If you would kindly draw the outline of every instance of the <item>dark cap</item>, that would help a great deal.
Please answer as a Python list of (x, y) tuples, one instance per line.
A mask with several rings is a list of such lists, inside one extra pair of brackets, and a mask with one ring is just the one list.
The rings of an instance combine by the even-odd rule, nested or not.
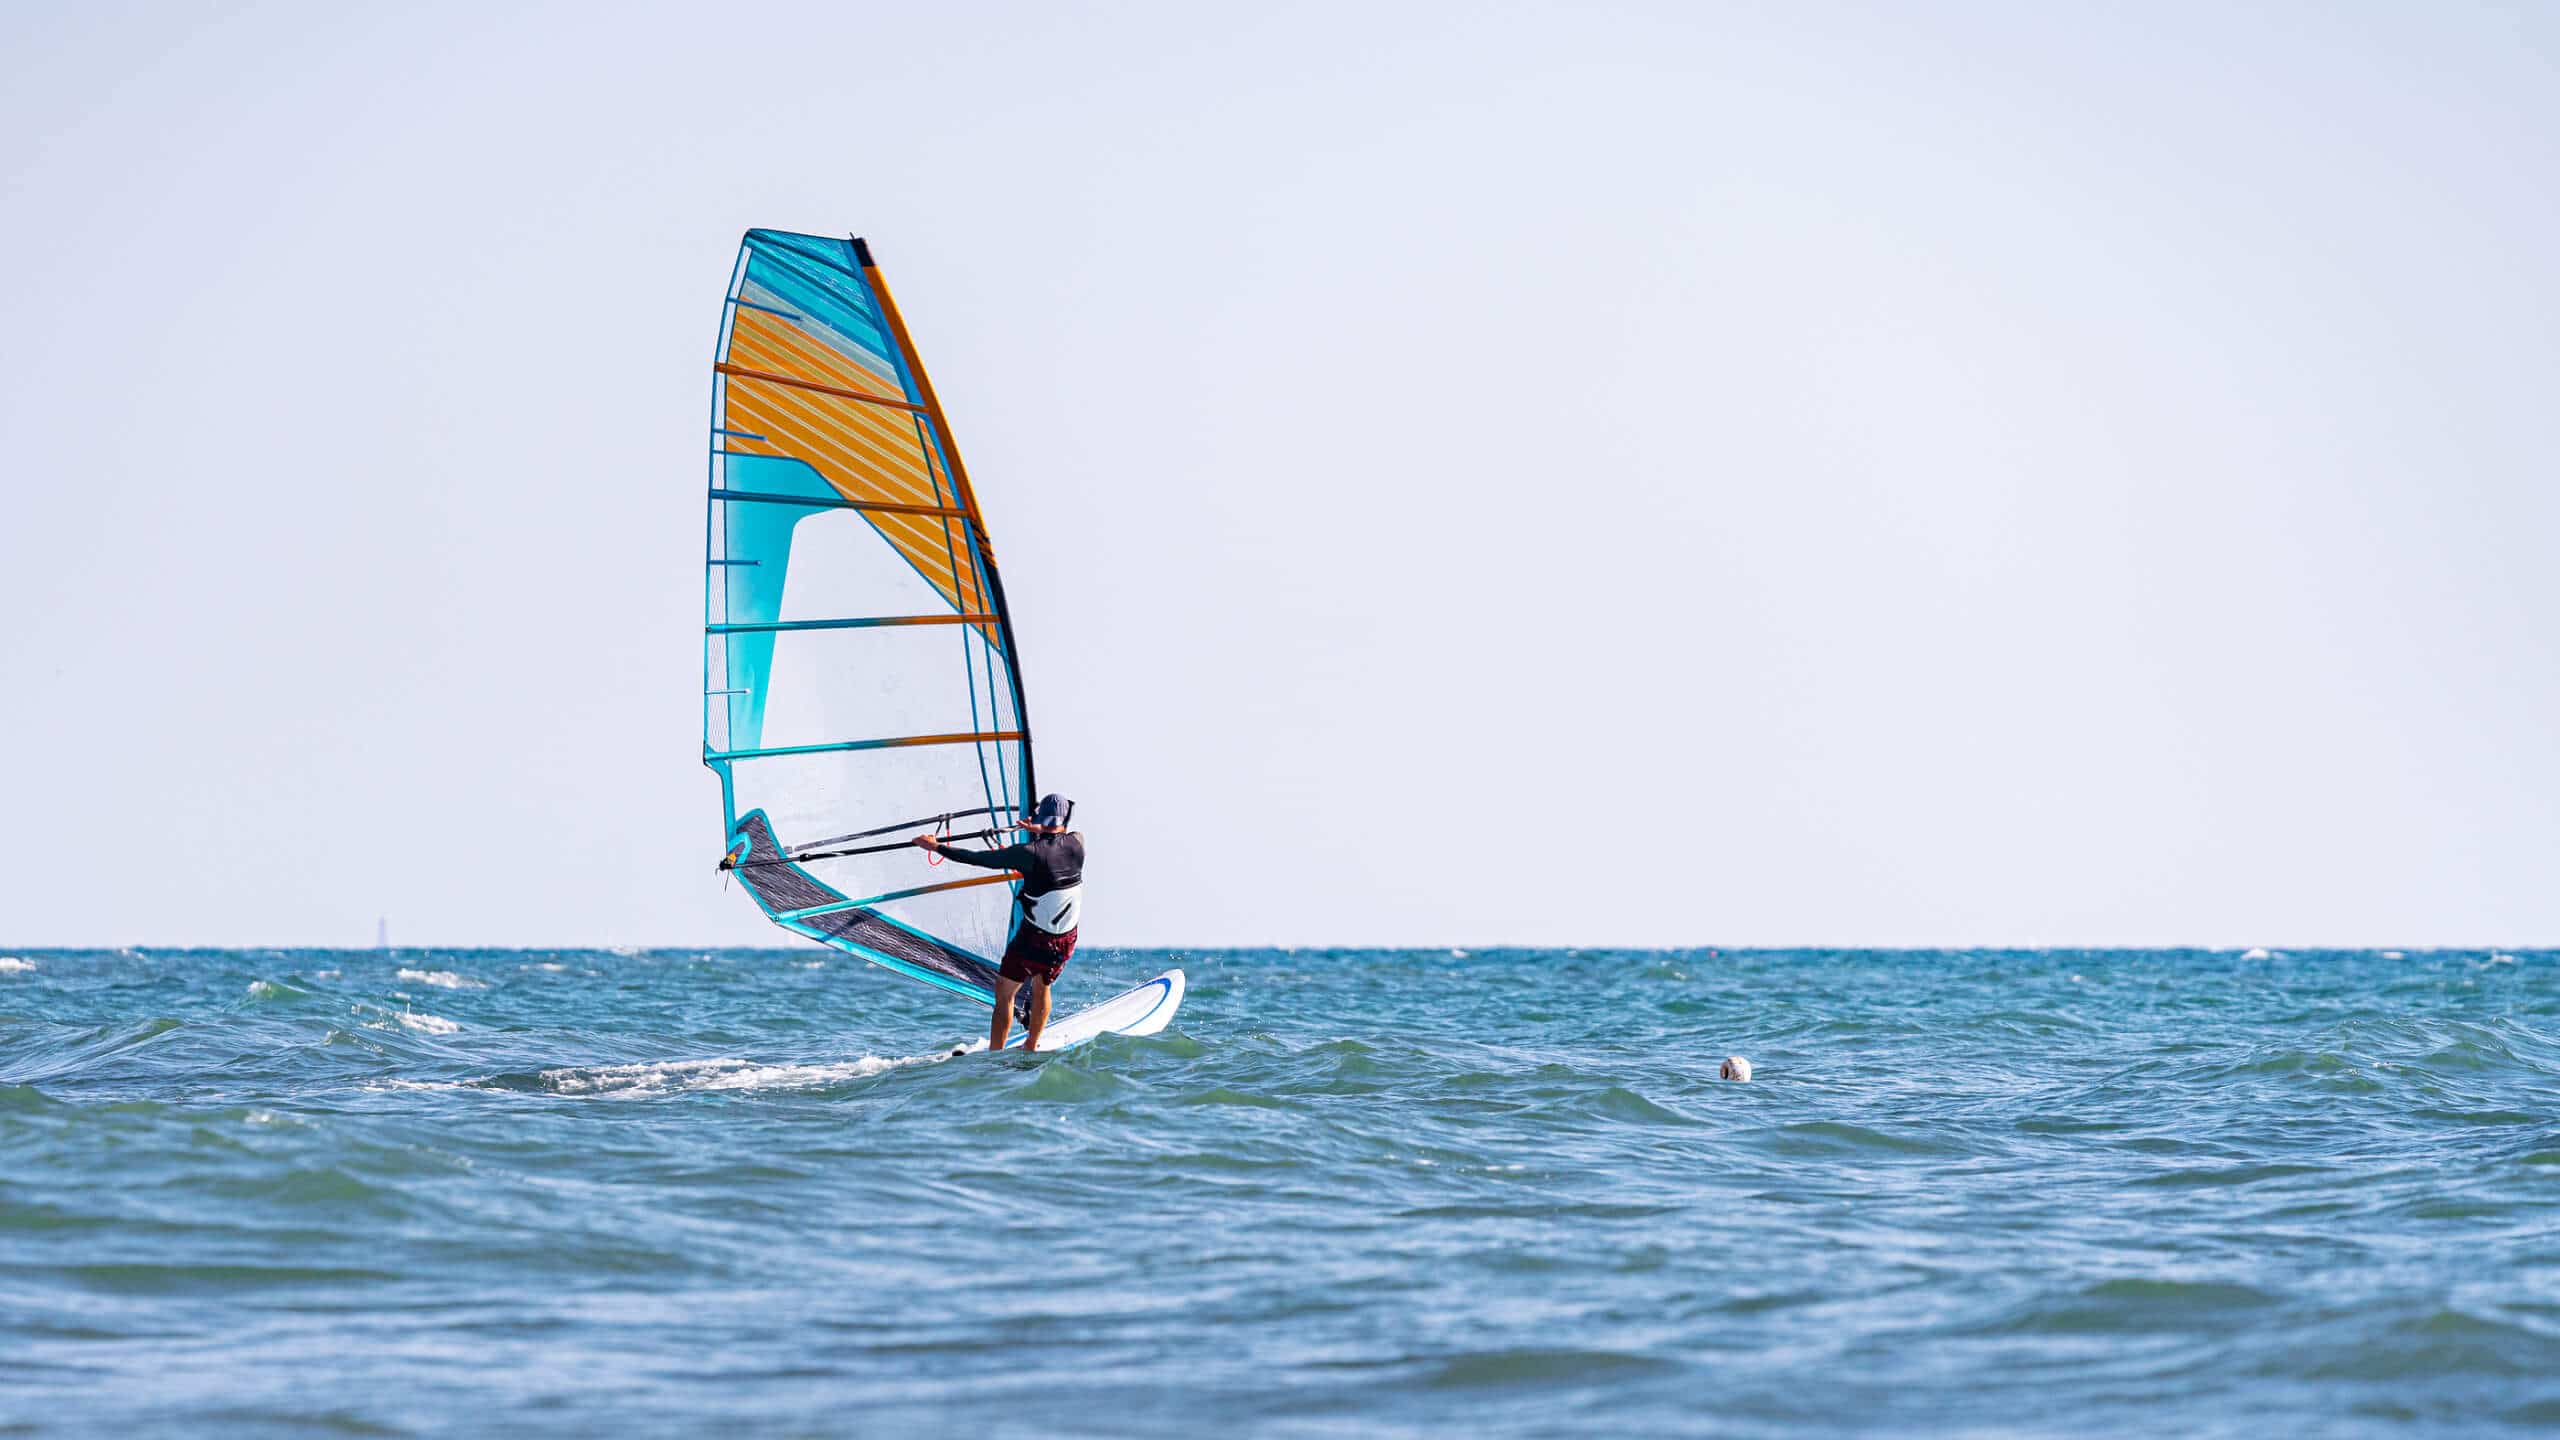
[(1070, 821), (1074, 807), (1072, 802), (1061, 794), (1051, 793), (1041, 797), (1031, 813), (1030, 823), (1044, 827), (1065, 827)]

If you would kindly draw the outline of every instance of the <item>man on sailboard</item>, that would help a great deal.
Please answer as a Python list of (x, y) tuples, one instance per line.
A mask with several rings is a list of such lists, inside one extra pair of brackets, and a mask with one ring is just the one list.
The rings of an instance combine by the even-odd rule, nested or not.
[(1081, 870), (1085, 852), (1081, 835), (1068, 832), (1073, 802), (1054, 792), (1039, 799), (1024, 827), (1028, 840), (988, 852), (945, 846), (935, 834), (917, 835), (914, 845), (968, 866), (1016, 872), (1024, 878), (1018, 898), (1022, 913), (1001, 961), (989, 1036), (990, 1051), (1002, 1049), (1008, 1035), (1016, 992), (1027, 982), (1033, 987), (1026, 1016), (1025, 1051), (1036, 1050), (1050, 1011), (1050, 988), (1075, 948), (1080, 910)]

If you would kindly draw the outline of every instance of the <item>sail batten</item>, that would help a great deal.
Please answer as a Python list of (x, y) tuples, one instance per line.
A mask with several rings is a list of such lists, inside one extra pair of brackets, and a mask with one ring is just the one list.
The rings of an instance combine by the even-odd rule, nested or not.
[(713, 625), (705, 628), (715, 633), (749, 633), (773, 631), (953, 624), (990, 624), (996, 619), (993, 615), (950, 614), (936, 615), (879, 617), (851, 617)]
[[(768, 493), (714, 488), (710, 493), (712, 499), (725, 501), (853, 510), (874, 513), (965, 518), (967, 512), (957, 507), (896, 501), (854, 500), (833, 497)], [(765, 458), (756, 452), (724, 450), (713, 452), (721, 456), (739, 456), (745, 458)]]
[(772, 384), (919, 413), (924, 408), (914, 403), (846, 387), (833, 386), (724, 363), (714, 366), (718, 372), (739, 379)]
[(1012, 627), (978, 502), (906, 326), (861, 242), (754, 229), (745, 238), (724, 299), (713, 375), (706, 581), (704, 761), (722, 780), (724, 861), (776, 925), (950, 990), (992, 1000), (993, 966), (1016, 918), (1011, 876), (933, 882), (916, 851), (892, 844), (826, 849), (841, 839), (887, 833), (912, 816), (1019, 815), (1029, 807), (1033, 765)]
[[(712, 753), (712, 758), (725, 761), (834, 752), (877, 750), (922, 746), (990, 743), (1025, 740), (1024, 732), (1008, 731), (861, 739), (810, 745), (755, 748)], [(739, 693), (753, 693), (742, 687)]]

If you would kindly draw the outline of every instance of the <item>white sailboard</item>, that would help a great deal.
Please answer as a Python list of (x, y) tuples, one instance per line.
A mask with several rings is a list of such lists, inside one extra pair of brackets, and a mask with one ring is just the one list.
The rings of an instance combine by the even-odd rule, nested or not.
[[(1049, 1023), (1041, 1037), (1040, 1054), (1067, 1049), (1107, 1034), (1142, 1036), (1159, 1033), (1169, 1024), (1182, 1002), (1187, 984), (1184, 971), (1175, 969), (1093, 1006)], [(1016, 1024), (1004, 1048), (1019, 1052), (1027, 1038), (1027, 1029)], [(953, 1047), (954, 1056), (986, 1049), (984, 1038)]]

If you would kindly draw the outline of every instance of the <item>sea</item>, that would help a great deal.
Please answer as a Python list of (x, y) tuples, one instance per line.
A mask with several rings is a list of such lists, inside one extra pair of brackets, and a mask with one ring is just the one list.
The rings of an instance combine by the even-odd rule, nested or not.
[(2560, 1430), (2560, 951), (1129, 950), (1080, 952), (1060, 988), (1072, 1008), (1180, 966), (1191, 990), (1169, 1030), (1049, 1055), (948, 1056), (985, 1015), (960, 999), (818, 950), (0, 950), (0, 1436), (1193, 1436), (2472, 1435)]

